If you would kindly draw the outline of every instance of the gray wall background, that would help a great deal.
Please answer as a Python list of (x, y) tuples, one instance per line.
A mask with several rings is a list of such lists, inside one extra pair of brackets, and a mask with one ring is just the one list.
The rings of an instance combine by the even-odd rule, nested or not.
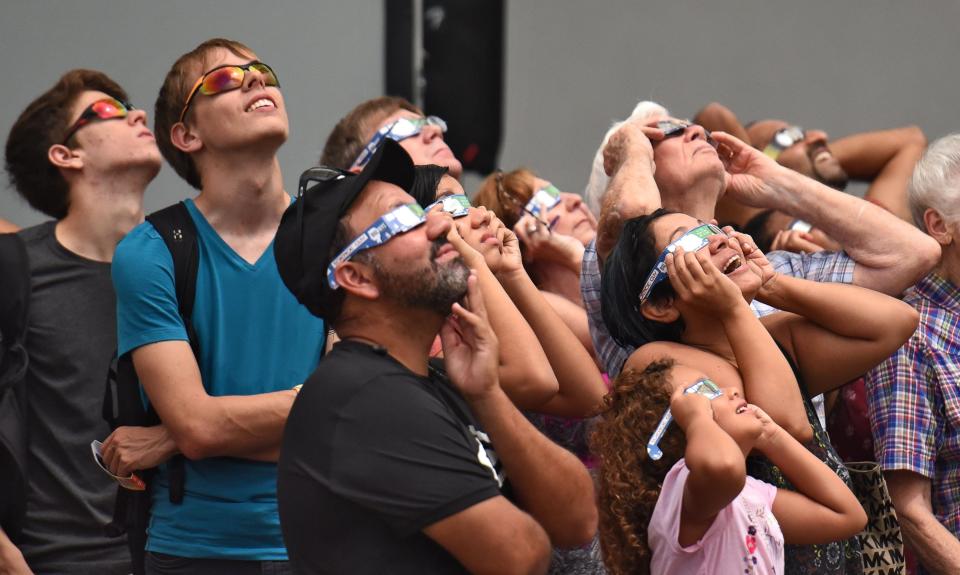
[[(598, 0), (591, 1), (507, 0), (504, 138), (500, 164), (506, 169), (528, 165), (567, 191), (583, 190), (593, 154), (609, 123), (628, 114), (638, 99), (656, 99), (680, 116), (689, 117), (711, 99), (727, 103), (744, 120), (778, 116), (805, 126), (825, 128), (832, 136), (917, 123), (931, 140), (960, 128), (957, 109), (960, 3), (956, 0), (850, 0), (769, 0), (660, 1)], [(90, 67), (106, 71), (127, 89), (136, 104), (150, 111), (164, 75), (175, 58), (210, 36), (228, 36), (245, 42), (278, 70), (291, 120), (291, 136), (280, 155), (288, 192), (294, 193), (299, 172), (315, 162), (329, 129), (354, 105), (383, 91), (383, 0), (253, 2), (249, 0), (83, 0), (4, 0), (0, 12), (0, 49), (5, 57), (0, 103), (0, 131), (4, 136), (21, 110), (69, 67)], [(149, 188), (144, 202), (149, 212), (193, 193), (167, 166)], [(0, 216), (24, 226), (45, 220), (9, 189), (0, 193)], [(468, 191), (479, 180), (471, 176)]]

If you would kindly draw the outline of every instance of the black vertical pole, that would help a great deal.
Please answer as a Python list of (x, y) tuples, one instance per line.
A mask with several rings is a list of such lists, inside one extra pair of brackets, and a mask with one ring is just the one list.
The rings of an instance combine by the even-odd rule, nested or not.
[(414, 0), (384, 0), (385, 28), (385, 91), (387, 95), (402, 97), (410, 101), (414, 101), (415, 88), (414, 81), (413, 44), (414, 29), (413, 25), (414, 13)]

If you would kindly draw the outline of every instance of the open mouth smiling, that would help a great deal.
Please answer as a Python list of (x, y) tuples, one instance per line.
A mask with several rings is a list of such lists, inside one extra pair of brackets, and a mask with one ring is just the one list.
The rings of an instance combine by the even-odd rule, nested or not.
[(743, 260), (740, 256), (735, 254), (728, 259), (723, 266), (721, 270), (724, 275), (729, 275), (740, 268), (742, 265)]
[(245, 111), (250, 112), (265, 108), (270, 108), (274, 109), (277, 107), (274, 101), (267, 97), (262, 97), (257, 99), (248, 106)]

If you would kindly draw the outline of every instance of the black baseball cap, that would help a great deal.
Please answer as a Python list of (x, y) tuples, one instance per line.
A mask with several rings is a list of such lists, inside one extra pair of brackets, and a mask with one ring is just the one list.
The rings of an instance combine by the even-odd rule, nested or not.
[(297, 200), (290, 205), (283, 215), (274, 242), (275, 259), (283, 282), (301, 304), (317, 317), (329, 317), (332, 292), (326, 281), (326, 271), (330, 261), (337, 255), (330, 252), (339, 222), (370, 180), (384, 181), (398, 186), (408, 193), (412, 191), (415, 178), (414, 163), (398, 143), (387, 139), (358, 175), (337, 169), (320, 166), (306, 170), (301, 176)]

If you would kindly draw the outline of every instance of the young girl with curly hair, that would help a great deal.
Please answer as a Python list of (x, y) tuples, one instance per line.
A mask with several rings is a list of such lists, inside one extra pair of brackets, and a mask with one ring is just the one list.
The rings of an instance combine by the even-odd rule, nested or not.
[[(771, 574), (784, 572), (784, 542), (807, 544), (845, 539), (860, 530), (867, 520), (864, 510), (840, 478), (760, 409), (746, 402), (737, 388), (719, 388), (701, 372), (668, 359), (651, 362), (643, 371), (630, 370), (620, 375), (605, 402), (606, 409), (592, 436), (593, 449), (600, 460), (598, 479), (601, 542), (608, 571), (613, 574)], [(778, 488), (746, 475), (746, 455), (754, 449), (770, 458), (796, 487), (796, 492)], [(655, 448), (657, 423), (668, 408), (672, 419)]]

